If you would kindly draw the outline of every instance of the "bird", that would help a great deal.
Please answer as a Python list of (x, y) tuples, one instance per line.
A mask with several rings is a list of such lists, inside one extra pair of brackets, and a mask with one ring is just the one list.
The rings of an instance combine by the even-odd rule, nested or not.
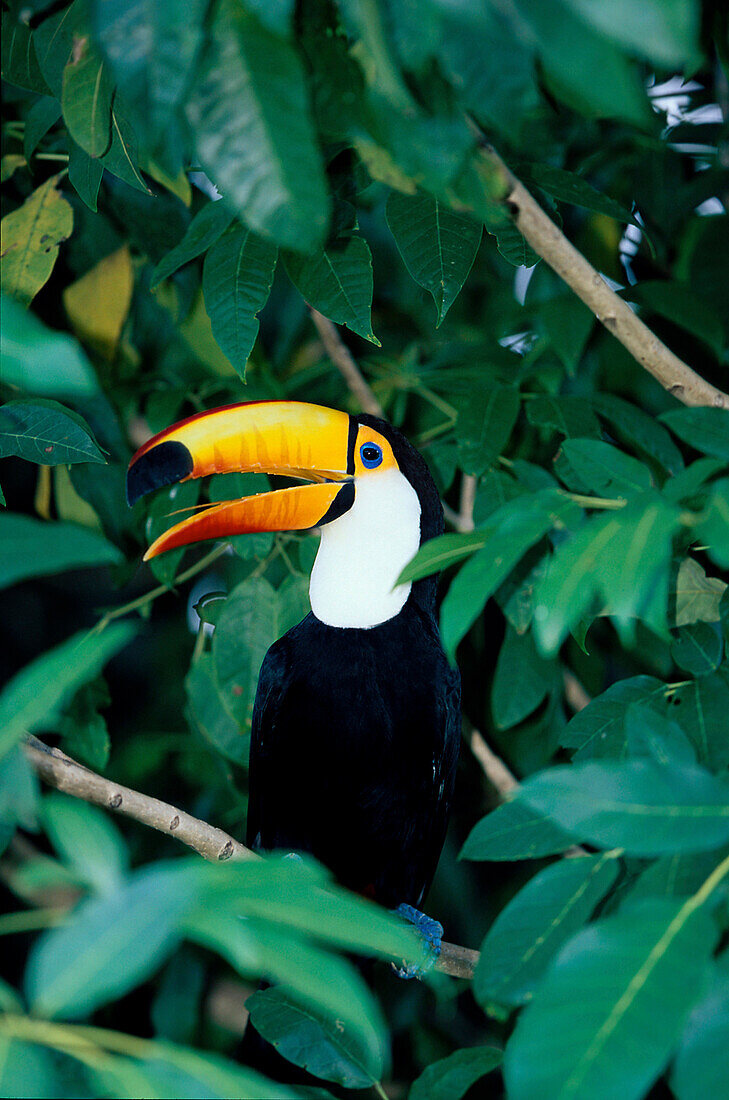
[(436, 615), (436, 575), (400, 584), (400, 573), (424, 543), (443, 532), (443, 506), (425, 461), (403, 434), (381, 418), (345, 412), (303, 402), (283, 400), (240, 403), (196, 414), (157, 434), (139, 449), (129, 465), (126, 494), (130, 505), (154, 489), (214, 473), (254, 471), (296, 479), (304, 483), (206, 507), (174, 525), (148, 548), (145, 560), (190, 543), (258, 531), (320, 530), (321, 540), (310, 576), (310, 613), (270, 647), (261, 667), (252, 717), (247, 842), (254, 850), (311, 853), (346, 887), (398, 912), (417, 927), (437, 957), (443, 927), (420, 910), (443, 848), (452, 800), (460, 739), (460, 677), (443, 652)]

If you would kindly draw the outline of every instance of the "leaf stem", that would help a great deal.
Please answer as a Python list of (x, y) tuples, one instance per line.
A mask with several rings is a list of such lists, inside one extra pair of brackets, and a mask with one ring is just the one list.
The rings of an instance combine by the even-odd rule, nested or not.
[(53, 926), (62, 922), (68, 914), (67, 908), (50, 907), (41, 909), (25, 910), (0, 916), (0, 935), (5, 935), (32, 931)]
[(583, 507), (610, 510), (618, 510), (622, 508), (627, 504), (627, 500), (620, 498), (608, 498), (594, 497), (587, 495), (571, 493), (561, 490), (559, 490), (562, 494)]
[(92, 629), (89, 634), (99, 633), (105, 629), (111, 622), (133, 611), (146, 606), (165, 593), (173, 591), (175, 587), (184, 583), (201, 572), (228, 551), (228, 543), (222, 543), (188, 569), (179, 575), (172, 586), (161, 584), (148, 592), (121, 606), (107, 611)]

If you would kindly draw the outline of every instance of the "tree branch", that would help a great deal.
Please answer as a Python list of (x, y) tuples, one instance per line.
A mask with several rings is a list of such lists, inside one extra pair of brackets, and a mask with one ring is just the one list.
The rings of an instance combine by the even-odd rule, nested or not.
[(701, 377), (659, 340), (622, 298), (611, 290), (601, 275), (571, 243), (518, 179), (512, 173), (493, 148), (485, 146), (482, 154), (508, 185), (507, 193), (501, 201), (509, 210), (516, 226), (537, 254), (562, 278), (603, 324), (631, 353), (640, 365), (653, 375), (665, 389), (685, 405), (729, 408), (729, 396)]
[(384, 417), (384, 411), (373, 391), (363, 376), (354, 358), (341, 337), (335, 325), (314, 308), (310, 307), (311, 316), (329, 357), (342, 375), (351, 393), (357, 400), (364, 411), (378, 417)]
[[(59, 750), (48, 746), (35, 737), (29, 736), (24, 746), (26, 758), (47, 784), (72, 796), (124, 815), (177, 839), (211, 862), (257, 860), (261, 857), (221, 830), (166, 803), (108, 780), (75, 761)], [(473, 978), (479, 952), (443, 941), (440, 956), (435, 964), (437, 970), (457, 978)]]

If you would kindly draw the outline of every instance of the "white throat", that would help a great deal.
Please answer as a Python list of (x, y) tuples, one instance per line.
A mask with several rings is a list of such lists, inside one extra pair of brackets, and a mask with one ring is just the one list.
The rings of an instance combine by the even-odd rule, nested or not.
[(358, 478), (355, 483), (355, 500), (353, 506), (338, 519), (322, 527), (321, 542), (311, 573), (310, 596), (313, 613), (321, 621), (330, 626), (368, 628), (375, 626), (397, 615), (408, 599), (412, 584), (394, 586), (398, 576), (420, 546), (420, 502), (413, 487), (400, 471), (393, 469), (375, 475)]

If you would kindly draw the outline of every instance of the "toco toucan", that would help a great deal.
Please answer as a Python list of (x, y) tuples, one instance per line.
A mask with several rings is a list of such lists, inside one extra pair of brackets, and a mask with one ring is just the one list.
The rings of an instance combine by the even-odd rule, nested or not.
[(176, 524), (153, 543), (145, 558), (203, 539), (223, 538), (247, 532), (321, 529), (321, 542), (310, 577), (311, 612), (269, 649), (261, 668), (252, 720), (248, 844), (254, 848), (306, 851), (330, 868), (342, 884), (419, 922), (419, 907), (433, 877), (446, 832), (460, 738), (460, 680), (443, 653), (435, 616), (436, 577), (397, 585), (398, 576), (422, 543), (443, 531), (443, 510), (425, 461), (402, 434), (380, 419), (292, 401), (266, 401), (234, 405), (193, 416), (154, 436), (133, 457), (126, 482), (129, 504), (157, 487), (214, 473), (256, 471), (309, 481), (305, 484), (209, 506)]

